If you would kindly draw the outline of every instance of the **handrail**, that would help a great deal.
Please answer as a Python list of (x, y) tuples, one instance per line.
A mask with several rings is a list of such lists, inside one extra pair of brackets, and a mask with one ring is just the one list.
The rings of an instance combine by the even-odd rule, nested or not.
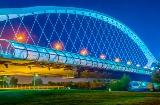
[[(48, 51), (46, 50), (49, 48), (43, 47), (32, 45), (29, 44), (16, 42), (12, 40), (0, 39), (0, 43), (2, 41), (6, 41), (10, 43), (13, 46), (14, 50), (14, 54), (13, 53), (12, 57), (8, 56), (5, 54), (1, 54), (3, 58), (17, 59), (39, 61), (44, 62), (55, 63), (55, 62), (59, 63), (66, 64), (66, 62), (72, 59), (67, 59), (68, 56), (67, 55), (68, 52), (55, 50), (56, 49), (49, 49), (54, 52), (52, 53), (48, 52), (48, 53), (39, 50), (44, 50)], [(68, 62), (67, 64), (70, 65), (74, 66), (78, 66), (94, 68), (107, 70), (108, 69), (123, 71), (127, 72), (131, 72), (141, 74), (151, 75), (152, 73), (153, 72), (149, 69), (140, 68), (135, 66), (129, 66), (126, 64), (117, 63), (113, 61), (109, 61), (93, 57), (89, 56), (86, 56), (90, 58), (90, 60), (92, 63), (91, 65), (87, 65), (87, 58), (85, 57), (82, 58), (84, 59), (79, 58), (78, 64), (75, 64), (75, 59), (73, 62), (73, 63)], [(14, 43), (19, 43), (16, 45), (22, 45), (26, 47), (29, 46), (27, 47), (31, 46), (30, 47), (30, 49), (26, 48), (27, 49), (23, 49), (19, 47), (14, 45)], [(79, 56), (83, 56), (79, 54), (70, 53), (70, 54), (73, 58), (72, 60), (77, 58), (75, 56), (75, 55)], [(65, 55), (61, 55), (56, 53), (57, 51), (60, 52), (61, 52)], [(40, 49), (35, 51), (31, 48), (36, 48), (38, 47)], [(46, 54), (48, 54), (50, 57), (46, 61)], [(125, 70), (122, 70), (118, 68), (121, 67), (125, 67)], [(29, 52), (27, 53), (23, 53), (22, 50), (25, 51)], [(19, 54), (19, 52), (22, 52), (22, 54)], [(22, 58), (25, 56), (27, 56), (26, 58)], [(15, 55), (20, 55), (18, 56), (14, 57), (16, 56)], [(52, 55), (54, 55), (55, 56), (50, 56)], [(53, 60), (53, 61), (51, 60), (52, 58)], [(95, 64), (96, 62), (96, 66)], [(131, 67), (131, 71), (130, 69)], [(41, 56), (42, 55), (44, 56)], [(35, 59), (36, 58), (38, 59)], [(109, 67), (111, 68), (108, 68)]]
[(62, 86), (20, 86), (16, 85), (18, 86), (4, 86), (4, 88), (0, 86), (0, 90), (3, 89), (11, 89), (18, 90), (16, 89), (20, 90), (18, 89), (22, 90), (24, 90), (28, 89), (26, 90), (31, 89), (63, 89), (66, 87)]

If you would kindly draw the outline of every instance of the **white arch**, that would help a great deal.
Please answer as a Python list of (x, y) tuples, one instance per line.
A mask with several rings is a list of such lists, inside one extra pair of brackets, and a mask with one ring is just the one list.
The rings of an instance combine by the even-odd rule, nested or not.
[(111, 24), (119, 29), (129, 36), (138, 46), (141, 49), (148, 61), (147, 66), (150, 67), (152, 63), (157, 61), (153, 55), (144, 43), (138, 36), (135, 32), (134, 32), (128, 27), (124, 24), (116, 19), (105, 14), (90, 10), (79, 8), (70, 7), (66, 7), (48, 6), (38, 6), (36, 7), (18, 8), (12, 8), (0, 9), (0, 21), (4, 21), (4, 20), (16, 18), (24, 16), (32, 15), (36, 14), (53, 13), (62, 13), (75, 14), (89, 16), (100, 20), (103, 21), (107, 22), (107, 23)]

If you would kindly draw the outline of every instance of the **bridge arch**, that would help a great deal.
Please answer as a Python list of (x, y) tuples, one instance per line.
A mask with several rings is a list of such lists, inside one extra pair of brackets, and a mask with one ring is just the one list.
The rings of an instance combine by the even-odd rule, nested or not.
[(29, 16), (37, 14), (54, 13), (58, 13), (63, 14), (63, 13), (67, 14), (71, 14), (82, 15), (97, 19), (103, 21), (112, 25), (120, 30), (128, 36), (139, 48), (141, 50), (148, 61), (148, 63), (146, 64), (149, 68), (151, 66), (152, 62), (156, 62), (156, 60), (152, 53), (150, 51), (144, 43), (138, 36), (137, 34), (124, 24), (116, 19), (105, 14), (90, 10), (80, 8), (68, 7), (63, 7), (45, 6), (42, 7), (40, 6), (36, 7), (22, 8), (1, 9), (2, 12), (0, 14), (0, 21), (6, 21), (10, 19), (18, 18), (22, 17)]

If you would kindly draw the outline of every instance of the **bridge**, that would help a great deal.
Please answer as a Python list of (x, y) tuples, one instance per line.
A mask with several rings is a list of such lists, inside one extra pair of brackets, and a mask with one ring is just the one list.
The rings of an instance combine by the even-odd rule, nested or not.
[(14, 8), (1, 9), (0, 18), (0, 55), (1, 53), (0, 64), (1, 69), (0, 71), (0, 75), (17, 75), (32, 76), (35, 74), (46, 76), (62, 76), (67, 78), (84, 77), (90, 77), (113, 78), (118, 77), (112, 75), (116, 74), (122, 74), (126, 73), (130, 75), (134, 75), (141, 76), (143, 79), (145, 76), (150, 77), (154, 70), (150, 68), (152, 63), (157, 61), (153, 55), (144, 43), (138, 36), (135, 32), (121, 22), (116, 19), (105, 14), (90, 10), (78, 8), (68, 7), (63, 7), (44, 6), (40, 7)]

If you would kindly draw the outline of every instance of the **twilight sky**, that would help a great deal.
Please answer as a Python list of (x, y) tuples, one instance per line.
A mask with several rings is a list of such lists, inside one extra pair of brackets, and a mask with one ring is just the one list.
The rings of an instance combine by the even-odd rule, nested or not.
[(0, 6), (0, 8), (18, 8), (22, 7), (41, 6), (58, 6), (75, 7), (88, 9), (104, 13), (113, 17), (119, 20), (123, 23), (127, 25), (129, 27), (136, 33), (137, 33), (140, 38), (141, 38), (151, 51), (156, 58), (158, 58), (160, 55), (160, 47), (158, 42), (160, 38), (160, 0), (45, 0), (45, 3), (44, 0), (28, 0), (24, 2), (23, 0), (9, 1), (0, 0), (1, 1)]

